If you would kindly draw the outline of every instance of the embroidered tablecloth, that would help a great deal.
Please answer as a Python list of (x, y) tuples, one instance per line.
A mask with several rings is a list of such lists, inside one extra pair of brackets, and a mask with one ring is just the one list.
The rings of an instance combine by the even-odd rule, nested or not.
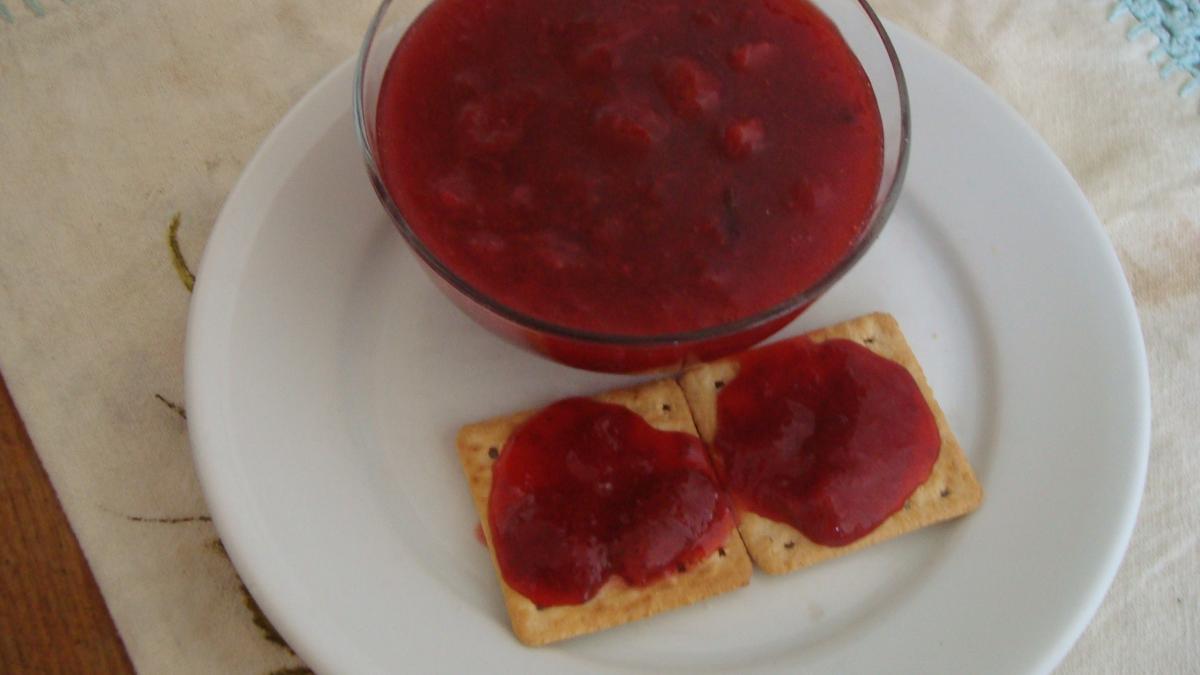
[[(223, 199), (264, 134), (318, 78), (354, 52), (376, 3), (371, 0), (263, 0), (255, 3), (226, 0), (0, 0), (0, 366), (136, 666), (148, 674), (305, 672), (241, 587), (209, 520), (188, 452), (181, 364), (191, 272)], [(1200, 306), (1200, 99), (1185, 96), (1197, 66), (1196, 0), (1076, 0), (876, 0), (879, 12), (924, 37), (981, 76), (1041, 133), (1082, 186), (1107, 228), (1135, 293), (1149, 353), (1155, 411), (1152, 453), (1144, 503), (1129, 553), (1100, 612), (1061, 667), (1061, 672), (1182, 672), (1200, 669)]]

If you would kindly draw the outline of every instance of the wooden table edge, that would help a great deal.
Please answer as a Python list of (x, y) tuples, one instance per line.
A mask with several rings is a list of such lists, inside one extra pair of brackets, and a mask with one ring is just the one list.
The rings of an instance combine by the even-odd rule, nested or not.
[(85, 558), (4, 381), (0, 373), (0, 566), (0, 672), (8, 673), (100, 673), (118, 675), (134, 673), (134, 669)]

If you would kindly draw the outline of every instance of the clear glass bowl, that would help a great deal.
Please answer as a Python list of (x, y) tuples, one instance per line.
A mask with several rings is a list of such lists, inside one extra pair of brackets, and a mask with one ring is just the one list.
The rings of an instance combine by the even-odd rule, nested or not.
[(379, 89), (395, 47), (421, 9), (410, 4), (383, 0), (365, 35), (356, 72), (354, 106), (358, 136), (375, 191), (394, 222), (441, 291), (479, 324), (512, 342), (561, 363), (584, 369), (611, 372), (641, 372), (677, 369), (694, 362), (716, 358), (749, 347), (782, 328), (816, 300), (861, 258), (887, 222), (898, 196), (907, 163), (910, 132), (910, 114), (906, 84), (895, 50), (877, 15), (864, 0), (809, 0), (832, 20), (861, 63), (873, 87), (880, 111), (884, 134), (883, 171), (868, 224), (858, 242), (832, 270), (813, 285), (772, 308), (728, 323), (688, 332), (645, 336), (635, 336), (587, 331), (541, 321), (505, 305), (457, 276), (418, 237), (388, 192), (379, 172), (375, 122)]

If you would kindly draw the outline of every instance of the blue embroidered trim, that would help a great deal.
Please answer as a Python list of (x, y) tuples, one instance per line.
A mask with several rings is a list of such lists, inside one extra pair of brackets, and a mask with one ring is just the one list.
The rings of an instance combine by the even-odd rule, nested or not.
[(1180, 89), (1180, 96), (1186, 96), (1200, 89), (1200, 0), (1118, 0), (1109, 17), (1109, 21), (1115, 21), (1127, 13), (1139, 22), (1127, 32), (1128, 39), (1132, 40), (1149, 30), (1157, 37), (1159, 45), (1149, 54), (1149, 60), (1155, 64), (1161, 64), (1160, 75), (1165, 80), (1178, 70), (1186, 73), (1187, 81)]
[[(30, 13), (39, 18), (45, 16), (46, 12), (45, 8), (41, 0), (22, 0), (22, 3)], [(13, 14), (7, 6), (4, 0), (0, 0), (0, 21), (11, 24), (15, 22), (15, 18)], [(60, 0), (66, 4), (71, 4), (74, 0)]]

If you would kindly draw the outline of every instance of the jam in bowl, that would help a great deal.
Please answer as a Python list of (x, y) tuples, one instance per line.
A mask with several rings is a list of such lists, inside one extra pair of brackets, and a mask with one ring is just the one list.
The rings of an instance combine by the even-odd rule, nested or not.
[(565, 364), (593, 370), (628, 372), (668, 369), (742, 350), (781, 328), (815, 300), (859, 259), (887, 221), (903, 177), (908, 141), (908, 106), (903, 78), (887, 35), (866, 2), (843, 0), (434, 0), (413, 20), (389, 0), (382, 4), (363, 45), (356, 82), (355, 112), (370, 176), (387, 211), (442, 291), (480, 324), (522, 346)]

